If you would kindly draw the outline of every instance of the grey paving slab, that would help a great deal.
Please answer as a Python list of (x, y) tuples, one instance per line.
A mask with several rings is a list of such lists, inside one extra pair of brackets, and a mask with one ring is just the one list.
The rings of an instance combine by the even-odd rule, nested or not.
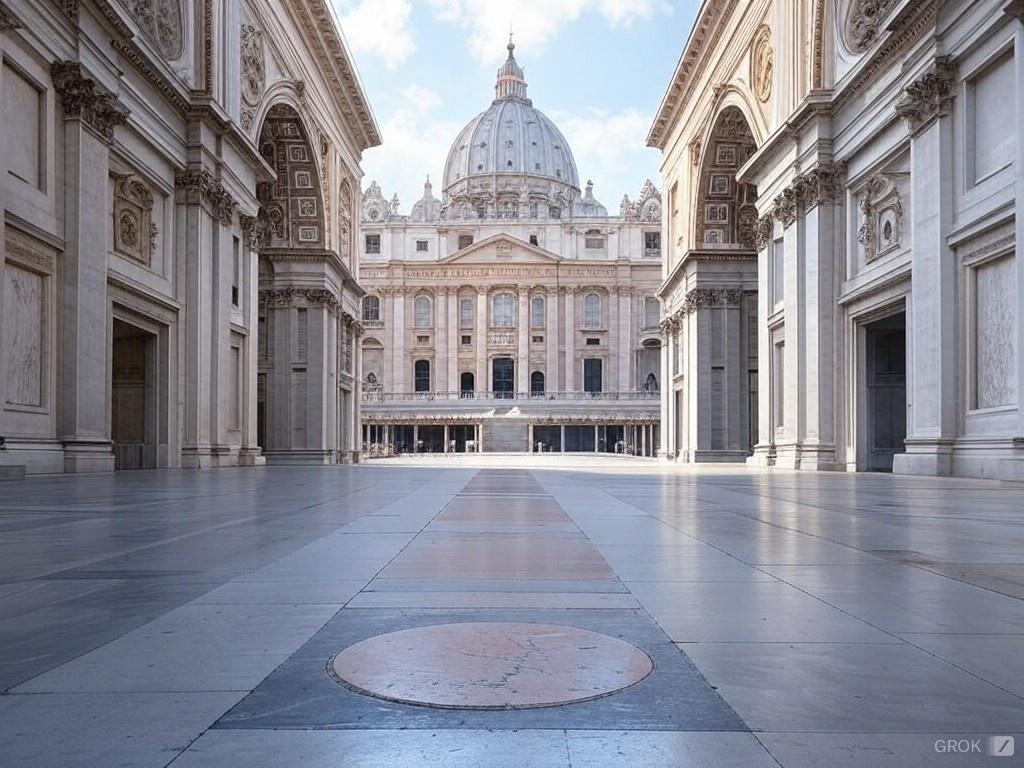
[(424, 592), (362, 592), (348, 602), (346, 608), (467, 608), (472, 609), (511, 608), (630, 609), (639, 609), (640, 605), (635, 598), (627, 594), (572, 592), (507, 592), (489, 591), (469, 592), (465, 591), (447, 592), (428, 591)]
[(573, 768), (623, 768), (627, 766), (641, 768), (695, 768), (709, 766), (717, 768), (778, 768), (778, 764), (758, 742), (752, 734), (745, 733), (656, 732), (615, 731), (569, 731), (567, 735), (569, 756)]
[(305, 768), (491, 768), (569, 768), (565, 734), (561, 731), (425, 730), (404, 731), (372, 730), (358, 731), (212, 730), (203, 735), (173, 763), (174, 768), (281, 768), (286, 765)]
[(497, 579), (399, 578), (377, 577), (366, 587), (364, 591), (389, 592), (412, 592), (451, 591), (480, 592), (484, 591), (507, 592), (576, 592), (599, 593), (626, 593), (629, 589), (618, 579)]
[(182, 607), (99, 648), (15, 688), (15, 692), (248, 691), (250, 690), (316, 632), (337, 610), (337, 606), (316, 604), (294, 605), (277, 604), (213, 605), (190, 604)]
[(899, 640), (862, 621), (843, 613), (790, 585), (775, 581), (771, 582), (733, 583), (704, 582), (694, 583), (627, 582), (631, 592), (673, 640), (679, 642), (899, 642)]
[[(999, 766), (1018, 766), (1022, 764), (1020, 745), (1024, 736), (1020, 731), (1002, 734), (1015, 737), (1015, 754), (1008, 759), (1000, 760), (988, 755), (990, 733), (958, 730), (925, 734), (870, 733), (764, 733), (757, 736), (783, 768), (821, 768), (826, 765), (847, 768), (943, 768), (977, 768)], [(948, 740), (953, 740), (957, 752), (949, 752)]]
[(926, 634), (906, 633), (899, 636), (909, 642), (951, 663), (1024, 698), (1024, 635), (960, 634)]
[(133, 768), (161, 768), (202, 733), (210, 723), (237, 701), (239, 693), (169, 693), (97, 694), (86, 696), (79, 694), (37, 694), (0, 696), (0, 764), (19, 768), (106, 768), (114, 766), (129, 766)]
[(326, 580), (328, 581), (233, 581), (216, 588), (196, 599), (193, 604), (323, 604), (334, 605), (339, 608), (359, 592), (367, 582), (359, 580), (353, 581)]
[(914, 733), (997, 732), (1018, 728), (1024, 708), (1023, 700), (909, 645), (878, 644), (780, 643), (691, 643), (682, 646), (701, 672), (752, 729), (770, 731)]
[[(217, 723), (217, 728), (293, 729), (436, 728), (558, 729), (597, 728), (649, 730), (742, 731), (747, 727), (706, 683), (684, 655), (642, 611), (509, 609), (483, 611), (406, 609), (402, 610), (345, 609)], [(526, 622), (568, 625), (602, 633), (626, 641), (645, 651), (654, 662), (654, 671), (637, 684), (603, 698), (565, 705), (532, 709), (494, 711), (442, 709), (394, 703), (359, 694), (334, 681), (327, 672), (328, 661), (340, 650), (370, 637), (402, 629), (466, 621)]]

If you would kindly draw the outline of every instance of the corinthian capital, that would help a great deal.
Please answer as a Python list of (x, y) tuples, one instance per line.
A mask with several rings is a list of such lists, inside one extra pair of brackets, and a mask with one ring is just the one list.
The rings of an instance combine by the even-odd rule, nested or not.
[(56, 92), (59, 97), (66, 119), (79, 119), (89, 126), (107, 142), (112, 142), (115, 126), (126, 123), (129, 112), (118, 100), (115, 96), (98, 85), (93, 79), (86, 77), (80, 64), (72, 61), (56, 61), (51, 66), (51, 76)]
[(953, 86), (955, 82), (955, 67), (947, 57), (937, 57), (930, 69), (905, 88), (905, 94), (896, 104), (895, 108), (897, 115), (904, 119), (912, 133), (916, 134), (925, 128), (938, 118), (947, 114), (953, 97)]

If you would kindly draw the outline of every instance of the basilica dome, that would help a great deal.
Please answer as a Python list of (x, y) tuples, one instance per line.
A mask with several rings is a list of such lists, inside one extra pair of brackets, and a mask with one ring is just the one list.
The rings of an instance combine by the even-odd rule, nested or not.
[(526, 96), (527, 87), (522, 69), (515, 60), (513, 43), (509, 42), (507, 59), (498, 72), (494, 100), (488, 109), (473, 118), (459, 134), (449, 152), (443, 176), (443, 189), (446, 194), (469, 190), (478, 180), (484, 186), (493, 188), (498, 179), (533, 177), (533, 181), (552, 181), (567, 188), (564, 193), (570, 198), (580, 191), (578, 175), (571, 149), (562, 134), (549, 118), (536, 108)]

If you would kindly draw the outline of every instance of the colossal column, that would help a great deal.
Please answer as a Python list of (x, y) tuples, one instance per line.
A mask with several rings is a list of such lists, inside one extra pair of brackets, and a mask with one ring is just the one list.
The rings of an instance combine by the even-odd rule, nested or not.
[(520, 287), (518, 291), (518, 339), (516, 369), (517, 393), (529, 393), (529, 346), (530, 336), (529, 296), (526, 288)]

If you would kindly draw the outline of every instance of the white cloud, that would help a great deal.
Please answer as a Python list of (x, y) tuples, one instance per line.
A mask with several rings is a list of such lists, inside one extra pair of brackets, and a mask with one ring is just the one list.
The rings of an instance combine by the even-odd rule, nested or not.
[(650, 116), (632, 108), (617, 113), (597, 108), (590, 108), (581, 113), (552, 110), (550, 116), (565, 136), (574, 154), (582, 187), (589, 178), (595, 182), (595, 195), (612, 214), (616, 213), (623, 194), (635, 198), (645, 178), (650, 177), (657, 185), (659, 154), (644, 145), (651, 120)]
[(410, 25), (411, 0), (358, 0), (351, 2), (344, 0), (335, 0), (345, 38), (354, 51), (367, 54), (381, 61), (386, 68), (393, 70), (405, 62), (416, 49)]
[(671, 13), (671, 7), (663, 0), (599, 0), (595, 3), (587, 0), (518, 0), (511, 2), (504, 0), (429, 0), (439, 18), (445, 21), (456, 23), (467, 29), (469, 34), (467, 44), (472, 55), (482, 64), (492, 64), (504, 57), (509, 31), (514, 31), (516, 44), (526, 54), (537, 54), (556, 39), (562, 27), (577, 20), (585, 13), (598, 13), (610, 24), (627, 26), (639, 18), (647, 18), (657, 12)]
[(399, 106), (381, 122), (383, 145), (365, 152), (362, 165), (365, 173), (364, 186), (377, 179), (388, 199), (396, 192), (400, 200), (400, 212), (407, 214), (415, 201), (419, 199), (423, 191), (423, 182), (427, 174), (431, 175), (435, 197), (441, 197), (441, 175), (449, 147), (463, 124), (440, 118), (441, 97), (437, 92), (414, 83), (401, 90)]

